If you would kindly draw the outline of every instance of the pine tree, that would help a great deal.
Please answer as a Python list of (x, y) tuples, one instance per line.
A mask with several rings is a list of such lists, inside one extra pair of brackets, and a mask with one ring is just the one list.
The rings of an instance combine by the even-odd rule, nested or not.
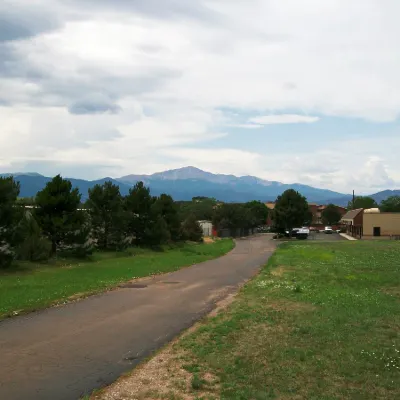
[(150, 189), (144, 186), (143, 182), (138, 182), (129, 192), (125, 199), (125, 209), (127, 213), (128, 223), (128, 230), (133, 237), (137, 246), (146, 245), (146, 230), (151, 222), (151, 211), (154, 200), (150, 194)]
[(120, 250), (129, 245), (129, 238), (127, 241), (126, 229), (127, 231), (126, 216), (123, 207), (123, 200), (118, 186), (113, 184), (110, 180), (101, 185), (97, 185), (92, 189), (89, 190), (89, 199), (86, 206), (90, 209), (90, 213), (93, 230), (93, 235), (98, 247), (103, 250)]
[(0, 177), (0, 268), (4, 268), (9, 266), (15, 256), (14, 250), (15, 240), (15, 230), (18, 210), (15, 205), (20, 190), (19, 183), (15, 182), (13, 178), (11, 177), (6, 178)]
[(69, 232), (66, 238), (65, 243), (63, 250), (69, 253), (75, 257), (84, 258), (92, 254), (95, 246), (95, 242), (92, 236), (92, 229), (90, 217), (88, 211), (83, 210), (79, 210), (76, 216), (76, 229)]
[(155, 212), (159, 214), (164, 220), (167, 226), (169, 233), (171, 241), (177, 241), (181, 240), (181, 223), (178, 212), (178, 207), (170, 195), (162, 194), (156, 201), (154, 205)]
[(58, 246), (62, 245), (71, 231), (76, 231), (81, 226), (77, 215), (81, 197), (77, 188), (73, 189), (70, 181), (62, 178), (59, 174), (51, 180), (53, 181), (48, 182), (45, 188), (37, 194), (35, 214), (38, 223), (46, 237), (51, 241), (52, 247), (52, 254), (56, 254)]
[(20, 243), (16, 249), (17, 259), (35, 262), (36, 261), (45, 261), (50, 257), (51, 249), (51, 242), (43, 236), (39, 225), (30, 211), (26, 211), (18, 226), (18, 234), (20, 239)]

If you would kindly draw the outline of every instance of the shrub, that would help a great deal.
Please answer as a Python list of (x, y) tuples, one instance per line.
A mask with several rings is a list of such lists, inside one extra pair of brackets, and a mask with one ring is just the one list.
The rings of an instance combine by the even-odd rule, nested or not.
[(18, 226), (18, 233), (20, 240), (19, 246), (17, 246), (16, 251), (17, 258), (21, 260), (32, 261), (42, 261), (46, 260), (50, 257), (51, 249), (51, 242), (42, 236), (41, 230), (36, 220), (30, 212), (26, 212), (23, 217)]
[(203, 238), (203, 230), (201, 227), (194, 214), (192, 214), (185, 220), (182, 226), (182, 230), (184, 239), (196, 242), (201, 242)]

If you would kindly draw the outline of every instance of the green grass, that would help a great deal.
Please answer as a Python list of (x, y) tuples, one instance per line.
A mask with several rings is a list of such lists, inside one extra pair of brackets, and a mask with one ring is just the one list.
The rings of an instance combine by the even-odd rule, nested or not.
[(204, 376), (213, 376), (218, 383), (203, 393), (201, 398), (240, 399), (308, 399), (313, 400), (354, 399), (400, 399), (400, 242), (368, 242), (290, 243), (282, 245), (259, 276), (246, 285), (232, 305), (217, 316), (206, 320), (196, 331), (185, 336), (174, 347), (185, 370), (192, 373), (196, 388)]
[(221, 240), (211, 244), (186, 244), (179, 247), (156, 252), (151, 250), (135, 249), (120, 254), (110, 253), (95, 253), (89, 261), (81, 262), (74, 260), (60, 260), (52, 265), (43, 265), (23, 264), (15, 271), (4, 272), (0, 274), (0, 318), (46, 307), (55, 303), (62, 303), (72, 296), (79, 294), (89, 294), (107, 290), (116, 286), (121, 282), (152, 275), (174, 271), (187, 266), (221, 256), (233, 248), (233, 240)]

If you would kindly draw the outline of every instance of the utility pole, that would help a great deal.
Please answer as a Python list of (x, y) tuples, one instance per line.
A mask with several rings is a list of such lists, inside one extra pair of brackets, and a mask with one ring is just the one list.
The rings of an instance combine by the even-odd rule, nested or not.
[(353, 196), (352, 205), (352, 209), (355, 209), (355, 192), (353, 189)]

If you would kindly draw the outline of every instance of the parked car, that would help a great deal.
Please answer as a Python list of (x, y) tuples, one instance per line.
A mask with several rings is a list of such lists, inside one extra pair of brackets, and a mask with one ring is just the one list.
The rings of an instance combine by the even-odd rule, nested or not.
[[(291, 237), (294, 237), (298, 239), (307, 239), (309, 235), (310, 231), (307, 227), (303, 227), (305, 228), (293, 228)], [(286, 237), (290, 237), (290, 233), (288, 230), (284, 233)]]
[(333, 232), (333, 231), (332, 227), (328, 226), (326, 226), (324, 230), (324, 233), (327, 234), (332, 234)]

